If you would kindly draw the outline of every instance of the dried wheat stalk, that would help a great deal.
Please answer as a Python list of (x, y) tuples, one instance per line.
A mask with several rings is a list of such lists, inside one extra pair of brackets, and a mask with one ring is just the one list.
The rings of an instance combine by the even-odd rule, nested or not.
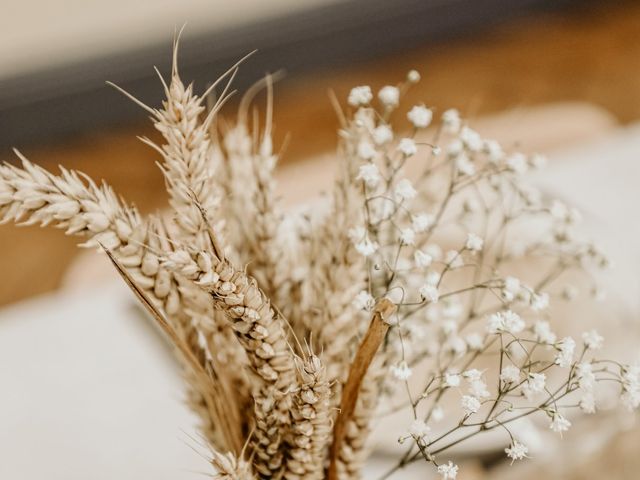
[(255, 469), (262, 475), (266, 477), (280, 474), (284, 465), (284, 454), (282, 446), (291, 422), (292, 390), (296, 382), (294, 356), (287, 342), (285, 321), (272, 308), (269, 301), (251, 277), (233, 267), (228, 261), (216, 257), (206, 252), (190, 253), (184, 249), (169, 254), (163, 264), (171, 270), (191, 280), (210, 294), (216, 307), (224, 311), (231, 321), (231, 325), (246, 351), (258, 382), (253, 386), (256, 418), (254, 447), (256, 459)]
[[(227, 93), (231, 82), (237, 71), (238, 62), (209, 87), (210, 92), (229, 75), (229, 80), (221, 96), (204, 119), (200, 118), (205, 110), (203, 100), (207, 95), (207, 91), (201, 96), (194, 94), (192, 85), (185, 86), (180, 77), (177, 62), (178, 40), (174, 44), (174, 58), (169, 86), (158, 73), (167, 97), (162, 108), (157, 110), (144, 106), (152, 115), (156, 129), (162, 133), (164, 144), (160, 147), (146, 138), (142, 140), (162, 154), (163, 162), (160, 166), (164, 174), (172, 208), (175, 214), (174, 219), (176, 227), (171, 233), (172, 241), (194, 244), (204, 249), (210, 247), (211, 238), (206, 231), (212, 224), (217, 232), (215, 249), (220, 252), (224, 249), (223, 234), (223, 222), (219, 221), (220, 187), (216, 180), (217, 166), (214, 149), (209, 138), (210, 127), (217, 112), (229, 97)], [(211, 304), (203, 293), (189, 282), (180, 282), (180, 290), (187, 303), (183, 308), (197, 328), (197, 335), (204, 337), (210, 351), (221, 365), (242, 365), (246, 363), (242, 350), (236, 342), (232, 341), (232, 334), (221, 316), (213, 311)], [(249, 402), (247, 379), (240, 368), (219, 368), (220, 377), (228, 377), (225, 381), (233, 385), (236, 393), (235, 400), (241, 407)]]

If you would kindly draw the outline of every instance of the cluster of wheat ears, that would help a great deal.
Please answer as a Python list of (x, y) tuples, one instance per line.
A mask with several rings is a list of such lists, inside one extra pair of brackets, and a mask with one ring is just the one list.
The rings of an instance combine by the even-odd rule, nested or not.
[[(167, 85), (158, 71), (167, 99), (156, 109), (131, 98), (147, 111), (164, 140), (162, 146), (142, 138), (159, 153), (172, 214), (142, 216), (104, 184), (98, 184), (81, 173), (63, 169), (55, 175), (31, 163), (18, 152), (22, 166), (0, 165), (0, 220), (54, 226), (85, 239), (84, 246), (100, 246), (176, 348), (188, 388), (188, 404), (199, 415), (218, 478), (358, 479), (368, 451), (367, 438), (379, 404), (399, 390), (409, 394), (405, 402), (392, 407), (409, 411), (411, 444), (396, 468), (420, 458), (435, 465), (443, 478), (456, 478), (457, 466), (439, 460), (447, 448), (477, 433), (506, 426), (526, 414), (542, 412), (557, 432), (568, 428), (559, 399), (582, 391), (579, 407), (592, 411), (590, 378), (615, 378), (632, 405), (637, 400), (632, 367), (585, 360), (601, 339), (594, 331), (584, 335), (583, 353), (574, 359), (572, 338), (557, 339), (549, 327), (548, 300), (568, 295), (551, 287), (564, 272), (606, 262), (596, 248), (572, 234), (576, 212), (557, 203), (550, 204), (518, 180), (524, 171), (540, 164), (540, 158), (505, 154), (496, 142), (481, 139), (452, 111), (445, 112), (429, 143), (415, 137), (431, 123), (431, 110), (418, 105), (408, 113), (412, 132), (398, 142), (389, 122), (405, 89), (420, 78), (414, 71), (399, 85), (382, 88), (377, 109), (368, 86), (354, 88), (345, 111), (336, 106), (340, 123), (339, 172), (324, 209), (285, 211), (279, 203), (272, 174), (278, 157), (272, 142), (272, 78), (268, 76), (245, 93), (234, 122), (218, 118), (239, 65), (234, 66), (200, 96), (182, 82), (178, 72), (176, 42), (171, 78)], [(513, 264), (524, 258), (535, 258), (537, 263), (527, 282), (508, 275)], [(542, 219), (535, 238), (508, 237), (523, 217), (527, 223)], [(432, 437), (429, 426), (440, 419), (443, 405), (454, 422), (444, 434)], [(261, 89), (267, 90), (266, 121), (262, 124), (251, 103)], [(422, 361), (428, 365), (419, 391), (406, 380)], [(526, 447), (509, 433), (511, 458), (526, 457)], [(566, 370), (556, 386), (539, 386), (553, 368)], [(495, 372), (484, 373), (471, 367), (483, 357), (492, 358)], [(451, 392), (461, 391), (461, 382), (470, 384), (456, 415)], [(421, 169), (412, 183), (407, 177), (412, 160)], [(443, 245), (455, 245), (443, 254)]]

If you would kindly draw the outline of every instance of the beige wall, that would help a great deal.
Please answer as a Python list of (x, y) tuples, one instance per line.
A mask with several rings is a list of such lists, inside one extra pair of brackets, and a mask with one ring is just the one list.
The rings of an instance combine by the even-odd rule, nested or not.
[(165, 40), (170, 41), (172, 29), (187, 23), (186, 35), (249, 23), (254, 21), (344, 0), (113, 0), (106, 1), (85, 0), (0, 0), (0, 79), (91, 57), (155, 43)]

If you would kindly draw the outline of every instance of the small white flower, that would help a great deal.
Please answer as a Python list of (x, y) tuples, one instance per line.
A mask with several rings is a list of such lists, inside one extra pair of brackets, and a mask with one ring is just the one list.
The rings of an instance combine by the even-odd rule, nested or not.
[(545, 387), (546, 379), (546, 375), (543, 373), (529, 373), (526, 381), (522, 388), (524, 396), (528, 399), (530, 399), (536, 394), (543, 392)]
[(489, 317), (487, 325), (487, 331), (492, 334), (501, 333), (508, 333), (515, 334), (521, 332), (525, 327), (525, 323), (520, 316), (508, 309), (507, 311), (494, 313)]
[(461, 405), (466, 415), (470, 415), (478, 412), (481, 406), (480, 401), (476, 397), (468, 395), (464, 395), (461, 400)]
[(444, 417), (444, 412), (441, 406), (437, 406), (432, 410), (431, 414), (431, 418), (434, 422), (438, 422), (442, 420)]
[(586, 392), (582, 397), (579, 402), (579, 407), (582, 412), (588, 414), (592, 414), (596, 413), (596, 404), (594, 395), (590, 392)]
[(621, 396), (621, 402), (628, 410), (632, 411), (640, 406), (640, 365), (636, 364), (637, 365), (629, 365), (624, 367), (621, 377), (623, 392)]
[(449, 109), (444, 112), (443, 113), (441, 118), (443, 126), (444, 131), (450, 134), (456, 134), (459, 132), (461, 125), (461, 119), (458, 110), (454, 109)]
[(477, 333), (471, 333), (465, 337), (466, 342), (470, 350), (478, 351), (482, 349), (484, 345), (484, 341), (482, 336)]
[(482, 238), (477, 235), (473, 233), (469, 233), (465, 244), (465, 248), (473, 252), (478, 252), (482, 250), (484, 242)]
[(428, 254), (420, 250), (416, 250), (414, 253), (414, 262), (417, 268), (426, 268), (430, 266), (433, 260), (433, 258)]
[(458, 355), (464, 354), (467, 350), (467, 346), (465, 341), (460, 337), (456, 335), (452, 335), (447, 339), (445, 344), (444, 349)]
[(370, 86), (357, 86), (352, 89), (349, 94), (348, 98), (348, 102), (350, 106), (356, 107), (369, 104), (373, 97), (373, 95)]
[(561, 433), (567, 431), (571, 425), (570, 421), (560, 414), (554, 411), (550, 425), (551, 430), (557, 433)]
[(570, 366), (572, 362), (575, 349), (576, 343), (574, 339), (570, 337), (564, 337), (560, 342), (558, 347), (559, 351), (555, 359), (555, 364), (562, 368), (566, 368)]
[(375, 304), (375, 300), (368, 291), (363, 290), (357, 294), (352, 303), (355, 308), (359, 310), (364, 310), (368, 311), (372, 310)]
[(601, 349), (604, 341), (604, 338), (595, 330), (591, 330), (583, 333), (582, 338), (584, 343), (586, 347), (593, 350), (597, 350)]
[(457, 476), (459, 467), (450, 461), (447, 464), (439, 465), (437, 469), (438, 473), (441, 475), (443, 480), (455, 480)]
[(503, 382), (508, 383), (519, 383), (520, 379), (521, 372), (519, 368), (513, 365), (510, 365), (503, 368), (500, 374), (500, 378)]
[(549, 295), (546, 293), (538, 293), (531, 296), (531, 308), (535, 311), (543, 311), (549, 307)]
[(370, 160), (376, 155), (376, 151), (374, 146), (370, 142), (363, 140), (358, 143), (357, 149), (357, 153), (358, 157), (364, 160)]
[(421, 76), (419, 72), (413, 69), (408, 72), (407, 77), (407, 81), (414, 84), (419, 82), (421, 78)]
[(410, 181), (407, 179), (401, 179), (396, 185), (394, 190), (394, 194), (397, 200), (401, 201), (413, 199), (417, 194), (417, 192)]
[(415, 231), (419, 233), (425, 232), (433, 223), (434, 221), (434, 216), (426, 213), (421, 213), (419, 214), (413, 215), (412, 220), (412, 226)]
[(497, 141), (493, 140), (485, 140), (484, 145), (484, 149), (487, 155), (489, 161), (493, 164), (498, 164), (504, 157), (504, 152), (501, 146)]
[(415, 419), (410, 425), (408, 429), (409, 434), (416, 439), (421, 439), (427, 436), (431, 429), (427, 426), (425, 422), (419, 419)]
[(417, 147), (414, 140), (410, 138), (403, 138), (399, 141), (397, 149), (404, 155), (408, 157), (417, 154)]
[(464, 146), (463, 142), (459, 139), (455, 139), (447, 145), (446, 150), (447, 155), (451, 158), (455, 158), (464, 153)]
[(389, 126), (385, 125), (380, 125), (374, 129), (372, 133), (372, 137), (376, 145), (383, 145), (389, 142), (393, 139), (393, 131)]
[(594, 387), (596, 382), (596, 378), (593, 372), (592, 364), (585, 362), (581, 362), (576, 365), (575, 373), (580, 387), (581, 388), (586, 391), (592, 391)]
[(407, 114), (408, 120), (412, 123), (414, 127), (419, 128), (425, 128), (431, 123), (433, 114), (431, 110), (422, 105), (415, 105)]
[(479, 398), (486, 398), (490, 396), (486, 383), (482, 379), (482, 372), (476, 369), (471, 369), (464, 372), (463, 375), (467, 380), (469, 384), (469, 391), (474, 397)]
[(378, 93), (378, 98), (385, 107), (390, 108), (397, 107), (399, 103), (400, 97), (400, 92), (398, 88), (394, 86), (383, 86)]
[(447, 336), (457, 333), (458, 329), (458, 325), (456, 321), (454, 320), (446, 320), (441, 323), (442, 332)]
[(455, 162), (455, 166), (458, 172), (463, 175), (471, 176), (475, 174), (476, 170), (475, 166), (470, 159), (465, 153), (461, 153), (456, 157)]
[(413, 229), (409, 228), (405, 228), (401, 230), (399, 235), (399, 239), (402, 245), (414, 245), (415, 241), (415, 232)]
[(505, 278), (503, 291), (502, 292), (502, 297), (508, 302), (513, 301), (516, 296), (518, 295), (521, 289), (521, 283), (519, 279), (510, 276), (510, 277)]
[(426, 276), (425, 283), (429, 285), (436, 286), (440, 283), (441, 276), (438, 272), (434, 271), (429, 271)]
[(399, 364), (391, 367), (391, 371), (393, 376), (398, 380), (405, 381), (409, 379), (412, 375), (412, 371), (405, 361), (403, 361)]
[(483, 142), (481, 136), (477, 132), (470, 128), (465, 126), (462, 129), (460, 133), (460, 138), (467, 149), (473, 152), (477, 152), (481, 150), (483, 146)]
[(520, 175), (525, 173), (528, 169), (528, 165), (526, 157), (520, 153), (516, 153), (511, 155), (506, 159), (506, 163), (507, 167), (515, 173)]
[(514, 439), (513, 442), (509, 447), (505, 449), (505, 453), (506, 453), (508, 457), (512, 459), (512, 463), (516, 460), (520, 460), (527, 457), (528, 451), (528, 447)]
[(523, 285), (521, 289), (518, 292), (515, 299), (523, 304), (531, 304), (531, 298), (533, 294), (533, 293), (530, 288), (525, 285)]
[(546, 344), (551, 344), (555, 343), (557, 338), (555, 334), (551, 331), (549, 322), (542, 320), (535, 322), (533, 329), (535, 336), (537, 341)]
[(461, 380), (461, 378), (459, 374), (451, 373), (445, 373), (444, 378), (444, 386), (447, 387), (456, 387), (460, 386)]
[(370, 163), (359, 166), (359, 171), (356, 180), (361, 180), (365, 183), (367, 187), (371, 188), (375, 188), (379, 183), (381, 178), (377, 165)]
[(430, 303), (437, 303), (439, 298), (439, 293), (437, 288), (434, 285), (426, 284), (419, 288), (419, 293), (422, 299)]
[(478, 398), (487, 398), (490, 396), (490, 392), (488, 390), (487, 385), (484, 381), (480, 379), (481, 380), (474, 380), (469, 383), (469, 392), (474, 396)]
[(640, 406), (640, 392), (636, 391), (624, 391), (620, 397), (622, 405), (630, 411), (634, 411), (636, 409)]
[(378, 250), (379, 246), (377, 242), (371, 241), (366, 235), (361, 241), (355, 244), (355, 248), (363, 256), (367, 257), (372, 255)]

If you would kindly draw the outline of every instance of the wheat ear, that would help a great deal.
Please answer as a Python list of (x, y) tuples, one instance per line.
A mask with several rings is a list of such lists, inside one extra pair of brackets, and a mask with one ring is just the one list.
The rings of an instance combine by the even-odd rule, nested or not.
[(331, 406), (330, 401), (331, 389), (326, 377), (326, 370), (318, 357), (311, 354), (298, 368), (299, 382), (298, 390), (295, 394), (293, 411), (294, 425), (292, 430), (291, 449), (287, 460), (284, 478), (288, 480), (321, 480), (324, 476), (327, 447), (331, 437), (332, 420), (330, 410)]
[(163, 264), (171, 270), (193, 281), (211, 295), (215, 306), (226, 313), (237, 336), (246, 351), (253, 370), (258, 380), (254, 388), (256, 423), (254, 435), (254, 468), (263, 478), (270, 478), (281, 474), (284, 463), (283, 443), (291, 424), (292, 391), (296, 383), (294, 356), (286, 340), (284, 320), (273, 310), (267, 297), (258, 287), (254, 279), (231, 265), (228, 261), (216, 257), (207, 252), (190, 253), (186, 250), (179, 250), (168, 255)]
[[(190, 340), (192, 349), (198, 357), (202, 355), (202, 348), (197, 342), (198, 337), (190, 318), (180, 309), (182, 300), (178, 286), (174, 276), (159, 264), (158, 256), (144, 245), (149, 244), (161, 251), (160, 238), (164, 237), (164, 231), (158, 231), (158, 222), (142, 222), (136, 209), (123, 204), (106, 183), (99, 186), (84, 174), (62, 168), (60, 175), (55, 175), (33, 164), (16, 151), (22, 163), (22, 168), (7, 164), (0, 165), (0, 223), (12, 221), (26, 225), (36, 224), (54, 226), (65, 230), (67, 234), (85, 237), (84, 247), (102, 245), (112, 251), (131, 277), (169, 317), (172, 324), (183, 338)], [(206, 397), (212, 396), (208, 388), (186, 370), (188, 379), (195, 394), (191, 394), (194, 406), (202, 404), (207, 405)], [(215, 444), (218, 440), (215, 428), (218, 420), (209, 407), (196, 409), (203, 415), (205, 435)]]
[[(273, 175), (279, 156), (273, 152), (272, 128), (273, 94), (273, 78), (268, 74), (265, 80), (267, 91), (267, 106), (265, 126), (260, 138), (255, 141), (256, 145), (252, 157), (253, 177), (255, 181), (252, 204), (250, 206), (246, 237), (249, 248), (248, 268), (266, 294), (279, 306), (285, 303), (282, 286), (285, 281), (282, 268), (284, 252), (277, 238), (282, 221), (282, 217), (276, 197), (275, 181)], [(254, 134), (257, 135), (258, 128), (256, 125)]]
[(367, 287), (365, 264), (355, 250), (346, 232), (356, 223), (357, 214), (354, 210), (357, 194), (346, 182), (338, 185), (334, 193), (333, 205), (327, 217), (323, 219), (310, 242), (312, 263), (310, 269), (311, 299), (309, 303), (310, 310), (304, 313), (304, 318), (308, 323), (308, 330), (316, 334), (320, 345), (316, 347), (323, 349), (323, 356), (329, 368), (329, 379), (344, 381), (344, 376), (355, 346), (354, 343), (361, 326), (357, 320), (358, 313), (352, 304), (355, 295)]
[[(164, 141), (160, 147), (146, 138), (142, 139), (161, 154), (163, 160), (160, 166), (165, 178), (170, 204), (174, 212), (176, 228), (170, 232), (174, 240), (198, 246), (203, 249), (208, 248), (211, 238), (216, 240), (215, 250), (222, 252), (224, 248), (221, 222), (215, 222), (220, 216), (220, 192), (217, 180), (217, 166), (209, 135), (210, 127), (221, 107), (229, 97), (228, 92), (240, 62), (233, 66), (215, 82), (212, 88), (226, 78), (227, 82), (221, 97), (211, 108), (204, 119), (201, 118), (205, 110), (203, 103), (206, 93), (201, 97), (195, 94), (192, 85), (185, 86), (179, 75), (177, 58), (178, 52), (178, 39), (174, 43), (173, 63), (170, 82), (168, 86), (160, 73), (158, 75), (164, 87), (166, 98), (159, 110), (144, 106), (152, 115), (155, 127), (162, 134)], [(229, 333), (226, 322), (212, 310), (210, 301), (205, 294), (188, 282), (181, 282), (180, 291), (185, 300), (184, 310), (196, 324), (209, 349), (221, 364), (231, 363), (235, 366), (243, 366), (242, 350)], [(237, 393), (233, 397), (240, 406), (248, 400), (246, 380), (242, 368), (221, 369), (219, 376), (226, 382), (234, 385)], [(216, 234), (213, 238), (206, 233), (210, 225), (215, 225)]]

